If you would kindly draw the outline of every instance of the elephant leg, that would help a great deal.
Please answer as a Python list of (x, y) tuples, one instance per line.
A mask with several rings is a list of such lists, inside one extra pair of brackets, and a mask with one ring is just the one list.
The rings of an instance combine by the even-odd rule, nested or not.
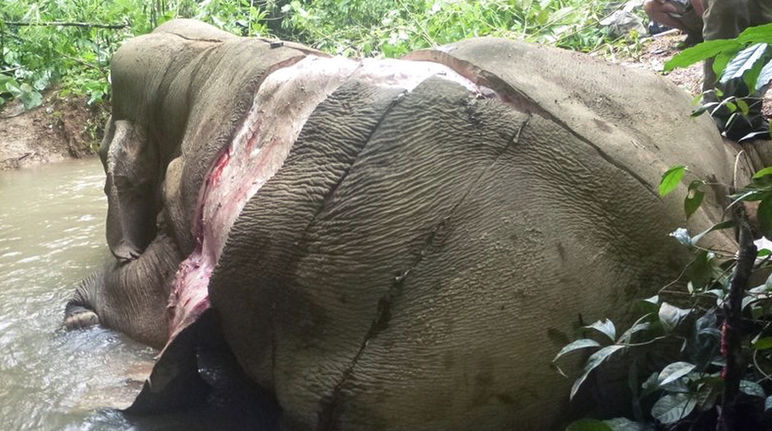
[(65, 310), (65, 316), (63, 324), (66, 329), (79, 329), (88, 327), (99, 324), (99, 318), (95, 311), (92, 298), (101, 284), (101, 280), (104, 275), (102, 271), (93, 273), (81, 281), (76, 288), (72, 298), (66, 303)]

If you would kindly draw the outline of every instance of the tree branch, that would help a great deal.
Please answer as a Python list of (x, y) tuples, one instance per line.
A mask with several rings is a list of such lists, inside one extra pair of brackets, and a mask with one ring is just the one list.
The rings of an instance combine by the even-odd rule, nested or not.
[(739, 386), (743, 373), (742, 341), (744, 334), (742, 326), (742, 300), (750, 278), (757, 255), (757, 249), (755, 245), (751, 228), (744, 206), (736, 205), (732, 210), (732, 217), (737, 223), (737, 236), (739, 244), (739, 253), (727, 300), (724, 305), (724, 322), (722, 327), (721, 352), (726, 357), (726, 364), (723, 371), (724, 385), (720, 415), (718, 420), (717, 431), (735, 431), (740, 430), (737, 426), (738, 420), (736, 408), (736, 400), (739, 393)]
[(52, 26), (75, 27), (93, 28), (116, 29), (120, 29), (130, 27), (130, 24), (105, 24), (95, 23), (73, 22), (61, 22), (57, 21), (47, 22), (30, 22), (8, 21), (2, 23), (7, 26)]

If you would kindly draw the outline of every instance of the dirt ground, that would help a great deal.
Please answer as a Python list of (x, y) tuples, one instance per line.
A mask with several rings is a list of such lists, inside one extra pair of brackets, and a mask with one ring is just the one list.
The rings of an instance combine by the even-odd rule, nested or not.
[(0, 171), (66, 159), (88, 157), (94, 155), (91, 147), (97, 143), (106, 114), (103, 107), (89, 106), (83, 98), (59, 98), (54, 90), (46, 94), (44, 104), (26, 113), (19, 102), (12, 102), (0, 111)]
[[(635, 58), (620, 58), (618, 62), (628, 67), (639, 69), (643, 69), (661, 73), (666, 62), (679, 52), (676, 47), (685, 36), (678, 34), (656, 38), (651, 39), (645, 42), (639, 57)], [(694, 97), (700, 93), (702, 82), (702, 64), (700, 63), (684, 69), (676, 69), (662, 76), (671, 81)]]

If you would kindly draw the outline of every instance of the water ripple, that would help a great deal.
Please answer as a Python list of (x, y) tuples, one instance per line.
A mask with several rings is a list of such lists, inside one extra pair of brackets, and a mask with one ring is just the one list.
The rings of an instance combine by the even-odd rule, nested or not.
[(98, 160), (54, 164), (42, 168), (0, 173), (0, 323), (0, 422), (3, 430), (128, 430), (130, 426), (118, 412), (101, 407), (124, 407), (133, 398), (150, 366), (156, 352), (111, 331), (101, 328), (70, 332), (61, 331), (64, 304), (78, 280), (98, 269), (109, 257), (104, 238), (105, 198), (102, 191), (104, 178)]

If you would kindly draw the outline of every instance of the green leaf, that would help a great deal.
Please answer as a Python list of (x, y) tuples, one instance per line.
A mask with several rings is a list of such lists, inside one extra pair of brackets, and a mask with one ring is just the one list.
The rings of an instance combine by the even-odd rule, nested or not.
[[(620, 343), (629, 343), (633, 335), (639, 332), (648, 330), (651, 326), (651, 322), (644, 322), (640, 323), (636, 323), (622, 334), (617, 342)], [(643, 317), (648, 317), (647, 315)]]
[(691, 239), (692, 245), (696, 245), (705, 235), (711, 232), (724, 229), (731, 228), (735, 227), (735, 222), (732, 220), (728, 220), (714, 225), (708, 229), (696, 235)]
[(660, 299), (658, 295), (654, 295), (654, 296), (640, 300), (639, 304), (644, 313), (652, 313), (656, 312), (659, 308)]
[(769, 412), (772, 408), (772, 396), (768, 396), (765, 400), (765, 406), (764, 408), (765, 412)]
[(707, 111), (711, 111), (718, 106), (719, 106), (719, 102), (710, 102), (702, 105), (696, 109), (691, 113), (691, 117), (696, 117), (701, 115), (705, 112)]
[(611, 345), (603, 348), (594, 353), (589, 357), (582, 374), (579, 378), (577, 378), (572, 387), (570, 394), (570, 400), (574, 397), (591, 372), (609, 358), (616, 352), (625, 347), (621, 345)]
[(679, 393), (675, 394), (669, 394), (664, 396), (657, 401), (652, 408), (651, 413), (654, 418), (665, 425), (672, 424), (688, 416), (694, 409), (697, 403), (696, 399), (688, 394)]
[(704, 196), (704, 192), (699, 189), (705, 183), (701, 180), (694, 180), (689, 184), (687, 195), (684, 201), (684, 209), (687, 220), (699, 208), (703, 200)]
[(720, 77), (727, 65), (737, 53), (740, 49), (739, 46), (732, 49), (724, 51), (720, 53), (714, 58), (714, 62), (712, 68), (717, 77), (719, 75)]
[(764, 337), (759, 339), (754, 343), (753, 344), (753, 348), (757, 350), (767, 350), (771, 348), (772, 348), (772, 337)]
[(664, 329), (669, 332), (676, 328), (681, 321), (690, 314), (690, 310), (686, 309), (682, 309), (671, 305), (666, 302), (663, 302), (660, 307), (658, 315)]
[(763, 60), (768, 48), (768, 44), (764, 43), (756, 43), (740, 51), (734, 57), (727, 65), (721, 77), (720, 82), (724, 84), (734, 79), (742, 79), (746, 73), (754, 67), (759, 61)]
[(765, 397), (765, 393), (763, 388), (757, 383), (752, 381), (746, 380), (740, 380), (739, 387), (740, 391), (750, 396)]
[(616, 431), (608, 425), (602, 421), (594, 419), (581, 419), (576, 421), (575, 421), (568, 425), (565, 430), (568, 431)]
[(39, 106), (42, 104), (43, 100), (42, 94), (35, 90), (27, 84), (23, 84), (22, 86), (25, 91), (21, 94), (20, 98), (26, 110), (29, 110)]
[(690, 262), (686, 268), (686, 274), (692, 285), (693, 290), (701, 290), (707, 287), (713, 277), (713, 266), (712, 261), (715, 255), (705, 250), (700, 250), (696, 252), (694, 259)]
[(766, 167), (758, 171), (754, 174), (752, 178), (754, 179), (758, 179), (765, 176), (770, 175), (772, 175), (772, 166), (768, 167)]
[(686, 170), (686, 166), (682, 165), (676, 165), (667, 170), (663, 175), (659, 187), (659, 192), (660, 196), (665, 196), (672, 192), (678, 185), (684, 176)]
[(750, 108), (749, 107), (746, 101), (742, 99), (738, 99), (735, 101), (742, 114), (746, 116), (749, 115)]
[(742, 193), (738, 193), (729, 196), (733, 199), (729, 206), (730, 207), (736, 204), (741, 201), (759, 201), (764, 197), (765, 193), (757, 190), (751, 190), (747, 191), (742, 191)]
[(770, 50), (768, 47), (767, 52), (763, 58), (759, 61), (748, 71), (743, 75), (743, 80), (749, 90), (749, 95), (754, 96), (760, 93), (754, 93), (761, 71), (770, 57)]
[(696, 365), (686, 362), (675, 362), (668, 365), (659, 373), (658, 380), (659, 385), (662, 386), (674, 381), (686, 375), (690, 372), (695, 369)]
[(584, 327), (588, 329), (593, 329), (605, 335), (613, 342), (616, 337), (616, 329), (614, 323), (608, 319), (603, 320), (599, 320), (590, 325)]
[(658, 381), (658, 372), (654, 372), (641, 384), (642, 391), (640, 397), (642, 398), (647, 396), (659, 390), (660, 388)]
[(706, 382), (700, 385), (696, 396), (698, 405), (701, 410), (708, 410), (714, 406), (723, 389), (723, 380), (719, 377), (713, 377), (711, 376), (706, 378)]
[(760, 94), (762, 93), (772, 80), (772, 60), (762, 67), (757, 78), (756, 82), (755, 87), (750, 87), (755, 90), (755, 93)]
[(12, 77), (7, 75), (1, 74), (0, 75), (0, 88), (6, 88), (6, 84), (10, 82), (14, 82), (15, 84), (15, 79)]
[(617, 418), (605, 420), (604, 422), (611, 427), (612, 431), (646, 431), (652, 429), (645, 424), (636, 422), (630, 420), (626, 418), (620, 417), (622, 418)]
[(757, 218), (760, 226), (761, 234), (768, 239), (772, 238), (772, 198), (767, 198), (762, 200), (758, 207), (757, 212)]
[(772, 43), (772, 24), (759, 25), (761, 26), (750, 27), (743, 31), (736, 39), (742, 46), (749, 43), (756, 43), (761, 42)]
[(661, 386), (661, 390), (662, 389), (669, 393), (689, 393), (690, 389), (685, 381), (681, 379), (678, 379)]
[(665, 63), (664, 70), (670, 71), (677, 67), (686, 67), (706, 59), (711, 58), (724, 51), (735, 50), (742, 47), (744, 44), (732, 39), (718, 39), (704, 42), (684, 50)]
[(23, 91), (19, 85), (15, 80), (5, 81), (5, 87), (7, 91), (11, 93), (14, 97), (20, 97), (23, 92)]
[(582, 349), (593, 347), (599, 347), (601, 346), (596, 340), (586, 338), (577, 340), (563, 347), (558, 353), (553, 360), (553, 362), (557, 361), (561, 357), (571, 352)]

